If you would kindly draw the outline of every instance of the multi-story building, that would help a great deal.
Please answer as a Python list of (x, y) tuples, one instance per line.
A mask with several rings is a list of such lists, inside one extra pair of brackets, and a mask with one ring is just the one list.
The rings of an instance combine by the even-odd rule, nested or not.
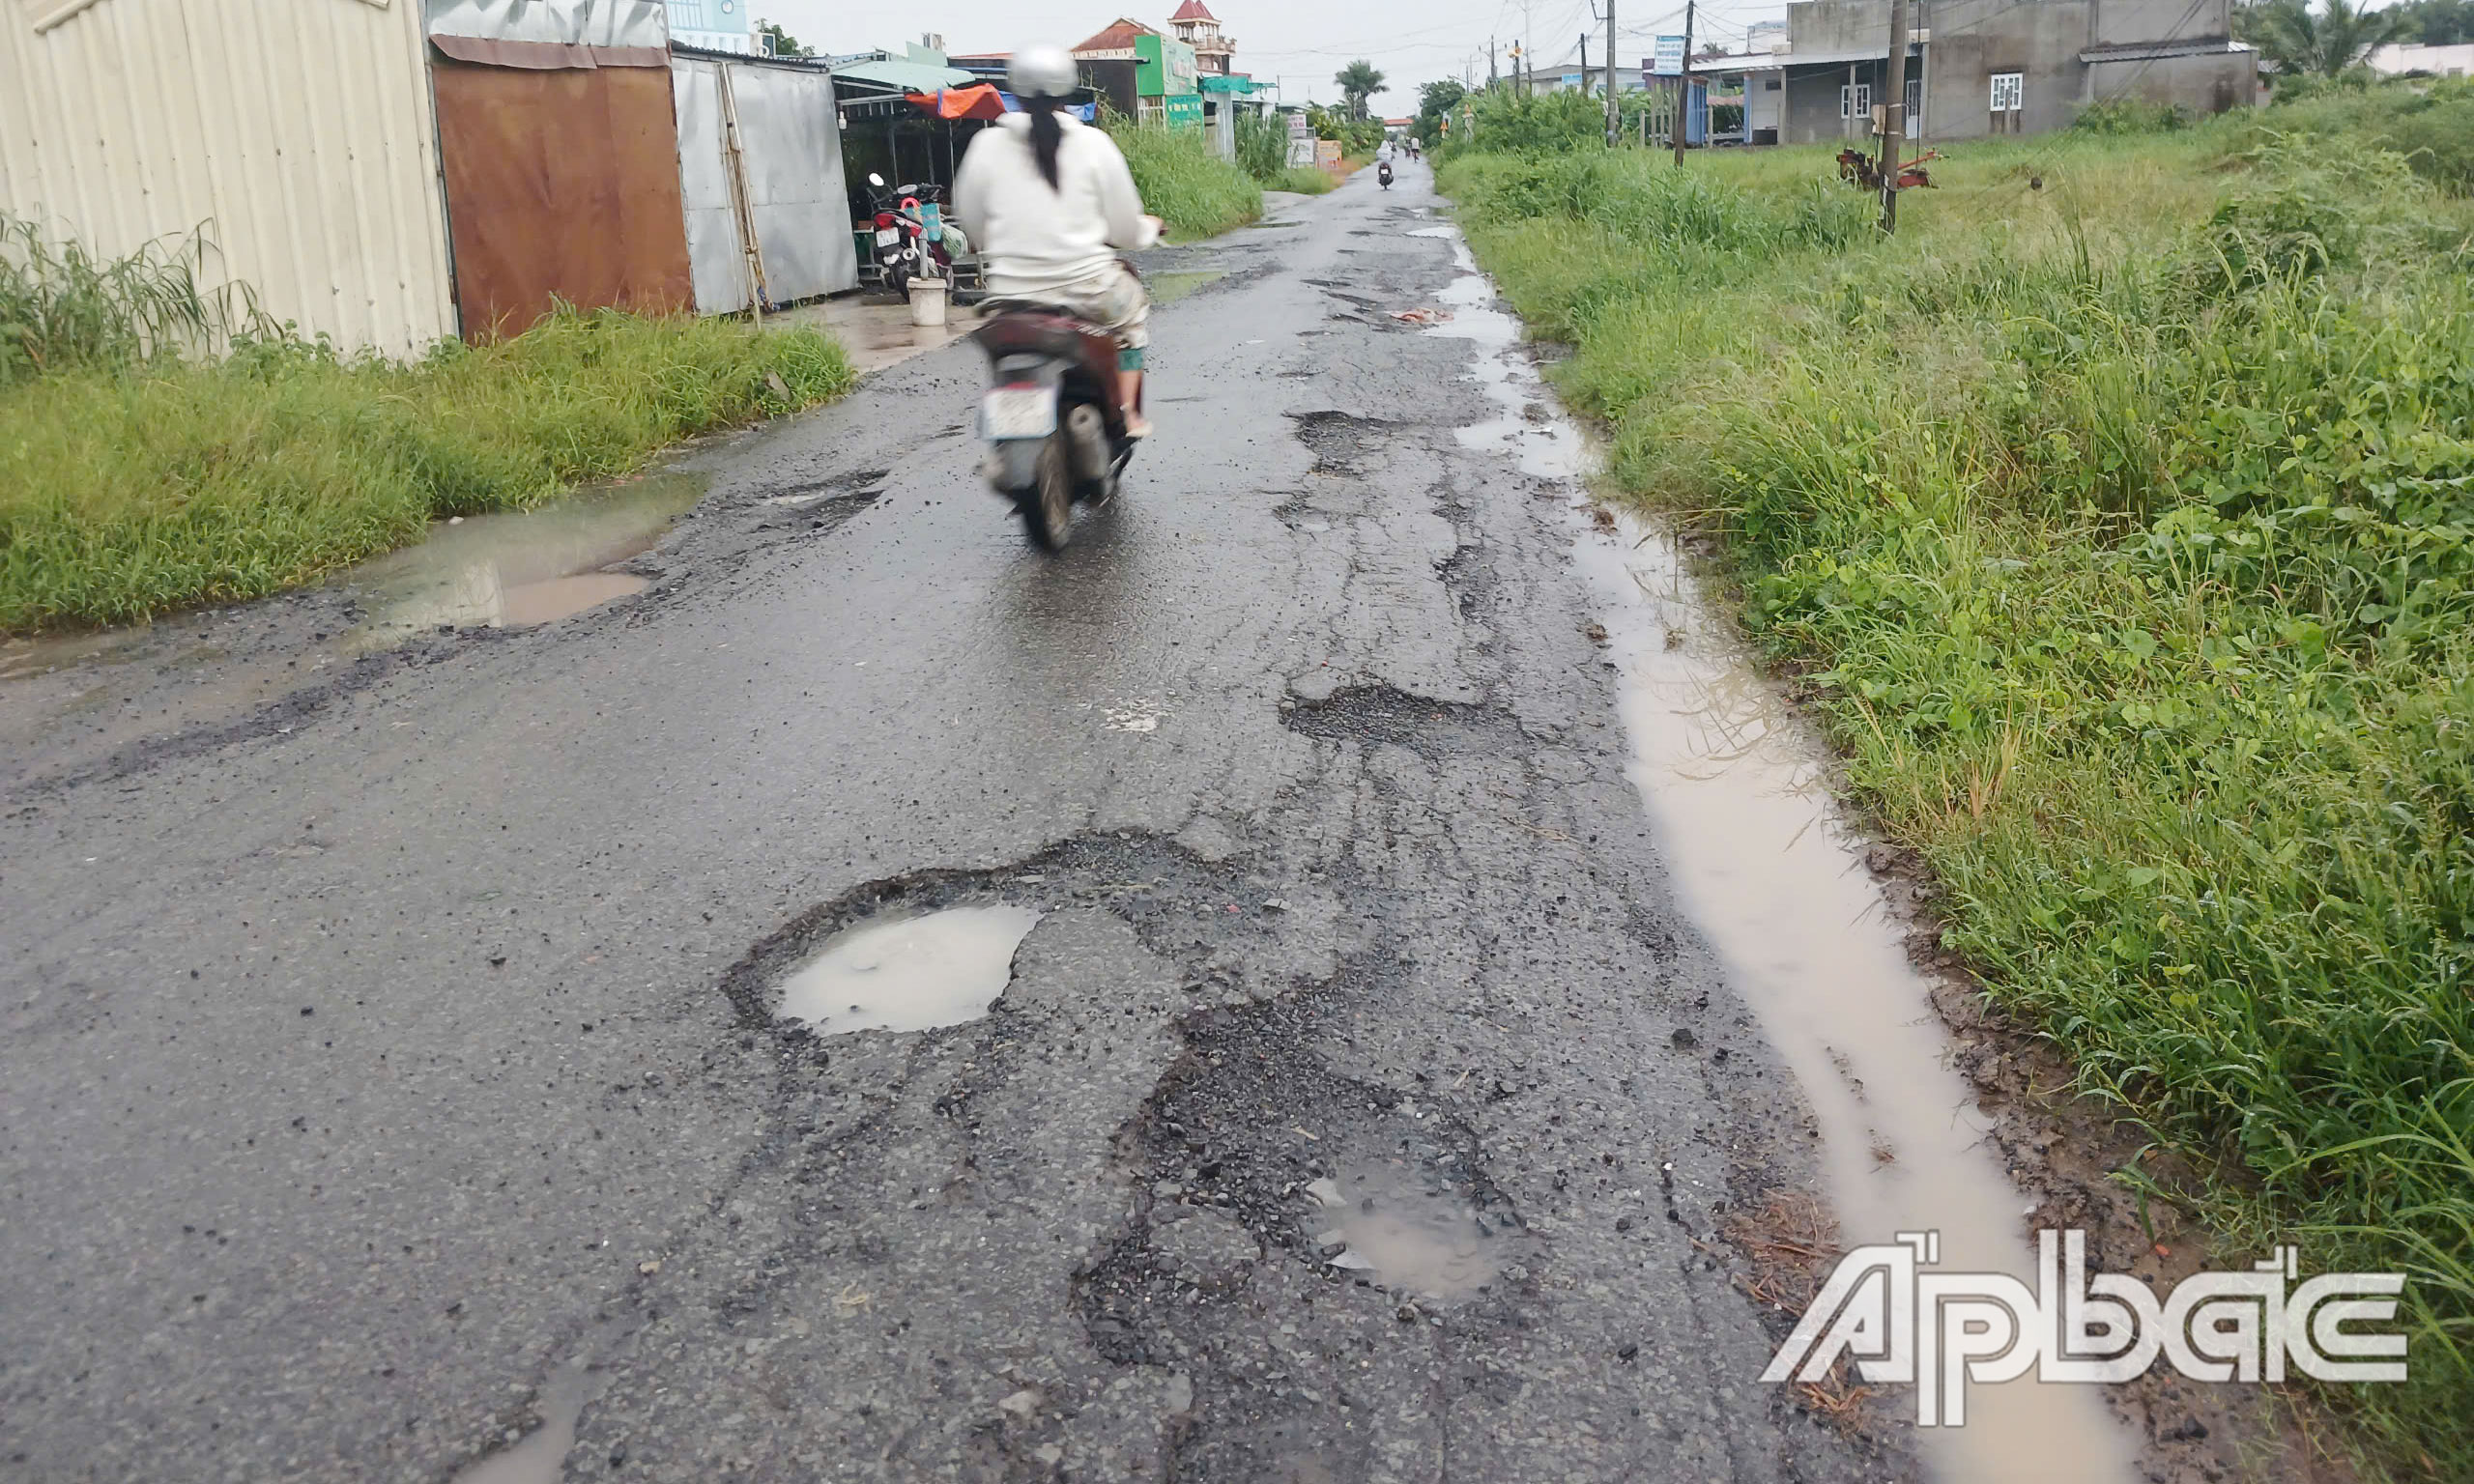
[(1205, 115), (1196, 53), (1190, 44), (1137, 21), (1122, 17), (1072, 49), (1084, 84), (1112, 107), (1144, 123), (1162, 123), (1180, 128), (1203, 126)]
[(1171, 17), (1171, 27), (1177, 39), (1193, 48), (1199, 72), (1204, 75), (1231, 75), (1235, 43), (1222, 33), (1221, 24), (1201, 0), (1185, 0)]

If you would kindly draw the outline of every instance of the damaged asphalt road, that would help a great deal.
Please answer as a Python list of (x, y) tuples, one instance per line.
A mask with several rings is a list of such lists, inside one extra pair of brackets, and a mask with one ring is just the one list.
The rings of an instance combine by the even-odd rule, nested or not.
[[(635, 563), (651, 591), (538, 631), (438, 638), (259, 711), (171, 721), (145, 739), (29, 750), (0, 779), (0, 1474), (26, 1480), (519, 1479), (575, 1479), (1842, 1480), (1909, 1477), (1901, 1456), (1837, 1437), (1757, 1378), (1775, 1332), (1733, 1280), (1722, 1214), (1816, 1176), (1802, 1102), (1671, 898), (1635, 792), (1556, 486), (1453, 437), (1488, 411), (1465, 376), (1470, 344), (1394, 322), (1454, 275), (1420, 168), (1384, 195), (1367, 180), (1176, 258), (1222, 277), (1155, 317), (1156, 441), (1060, 559), (1039, 558), (973, 475), (974, 353), (958, 345), (875, 377), (844, 404), (690, 454), (710, 492), (669, 542)], [(820, 1038), (774, 1023), (779, 979), (838, 928), (877, 913), (1003, 901), (1041, 913), (991, 1014), (941, 1030)], [(313, 594), (258, 611), (274, 626), (327, 623)]]

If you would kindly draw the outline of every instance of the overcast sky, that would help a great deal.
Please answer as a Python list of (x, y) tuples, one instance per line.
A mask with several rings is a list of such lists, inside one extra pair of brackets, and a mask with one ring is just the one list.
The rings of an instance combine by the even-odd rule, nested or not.
[[(1387, 76), (1387, 92), (1376, 97), (1376, 112), (1396, 116), (1414, 111), (1417, 85), (1442, 76), (1484, 78), (1489, 36), (1506, 47), (1528, 27), (1536, 31), (1535, 58), (1543, 66), (1572, 62), (1582, 29), (1591, 29), (1590, 64), (1603, 65), (1602, 0), (1380, 0), (1345, 8), (1324, 0), (1205, 0), (1236, 44), (1235, 67), (1260, 80), (1280, 82), (1284, 100), (1337, 101), (1333, 75), (1353, 59), (1368, 59)], [(1072, 46), (1124, 14), (1165, 31), (1178, 0), (924, 0), (889, 12), (849, 4), (847, 0), (744, 0), (760, 17), (776, 20), (802, 43), (826, 53), (900, 47), (926, 33), (942, 33), (953, 51), (1011, 50), (1040, 40)], [(1636, 64), (1650, 53), (1654, 35), (1682, 31), (1683, 0), (1617, 0), (1623, 39), (1618, 60)], [(1705, 39), (1732, 48), (1741, 43), (1748, 23), (1783, 15), (1783, 3), (1721, 0), (1697, 7), (1695, 50)]]

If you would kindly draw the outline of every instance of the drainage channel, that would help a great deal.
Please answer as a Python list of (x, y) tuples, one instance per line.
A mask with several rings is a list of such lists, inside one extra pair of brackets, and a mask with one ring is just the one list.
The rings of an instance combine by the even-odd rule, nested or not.
[[(1574, 549), (1619, 672), (1632, 776), (1671, 867), (1680, 901), (1757, 1013), (1767, 1036), (1798, 1080), (1821, 1127), (1830, 1188), (1845, 1244), (1889, 1243), (1899, 1232), (1938, 1231), (1942, 1271), (2005, 1273), (2034, 1286), (2028, 1198), (2010, 1184), (1994, 1156), (1974, 1098), (1947, 1060), (1949, 1042), (1886, 901), (1863, 863), (1863, 845), (1830, 795), (1828, 751), (1755, 670), (1665, 536), (1622, 517), (1607, 531), (1573, 514)], [(2095, 1387), (2022, 1381), (1970, 1387), (1965, 1427), (1918, 1430), (1918, 1450), (1945, 1484), (2025, 1484), (2025, 1480), (2121, 1484), (2135, 1477), (2135, 1448)], [(1426, 332), (1475, 341), (1474, 376), (1504, 414), (1458, 432), (1464, 447), (1509, 453), (1532, 475), (1576, 480), (1588, 470), (1589, 446), (1514, 347), (1520, 330), (1455, 233), (1451, 243), (1462, 274), (1438, 297), (1454, 317)]]

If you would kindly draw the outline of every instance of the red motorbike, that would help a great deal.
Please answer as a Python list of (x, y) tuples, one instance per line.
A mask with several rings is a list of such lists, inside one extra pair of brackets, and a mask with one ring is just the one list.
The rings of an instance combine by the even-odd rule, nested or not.
[(954, 281), (954, 263), (940, 229), (932, 231), (929, 205), (942, 206), (943, 188), (933, 184), (910, 184), (889, 188), (879, 175), (871, 173), (869, 180), (874, 219), (876, 256), (884, 287), (898, 297), (905, 295), (911, 277), (930, 276)]

